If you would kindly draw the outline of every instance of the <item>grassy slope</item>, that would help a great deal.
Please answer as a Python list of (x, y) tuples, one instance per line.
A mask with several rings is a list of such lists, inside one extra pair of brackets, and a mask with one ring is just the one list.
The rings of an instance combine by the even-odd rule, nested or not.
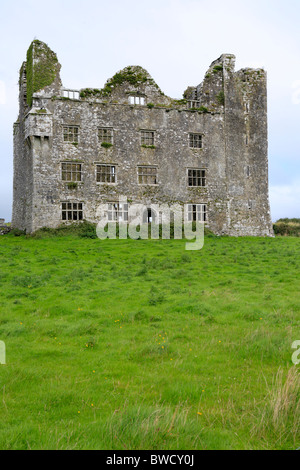
[(300, 240), (296, 238), (206, 238), (202, 251), (185, 252), (182, 240), (151, 241), (80, 239), (72, 236), (40, 239), (7, 236), (0, 238), (1, 269), (0, 274), (0, 339), (6, 343), (7, 365), (0, 366), (0, 449), (292, 449), (299, 446), (299, 366), (293, 366), (291, 343), (299, 338), (299, 260)]

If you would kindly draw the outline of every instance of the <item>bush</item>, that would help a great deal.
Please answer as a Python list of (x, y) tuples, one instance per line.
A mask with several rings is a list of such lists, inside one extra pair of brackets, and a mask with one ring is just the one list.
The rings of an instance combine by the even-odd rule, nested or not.
[(295, 218), (291, 219), (286, 218), (282, 218), (273, 224), (273, 227), (275, 235), (284, 236), (294, 236), (299, 237), (300, 235), (300, 219)]
[(18, 237), (19, 236), (25, 235), (25, 231), (20, 230), (16, 228), (14, 228), (10, 230), (9, 233), (14, 236)]
[(69, 225), (64, 224), (56, 228), (52, 228), (44, 227), (38, 230), (32, 234), (27, 236), (41, 239), (42, 238), (54, 237), (72, 235), (81, 238), (97, 238), (96, 231), (96, 225), (86, 221), (83, 221), (79, 223), (73, 223)]
[[(63, 224), (56, 228), (52, 228), (44, 227), (29, 235), (26, 237), (40, 238), (38, 239), (44, 238), (64, 236), (70, 236), (70, 235), (81, 238), (86, 238), (97, 239), (96, 224), (91, 223), (86, 221), (81, 222), (77, 222), (70, 224)], [(220, 238), (205, 227), (204, 228), (204, 233), (205, 237), (212, 238)], [(23, 235), (26, 233), (14, 228), (11, 232), (16, 236)], [(170, 239), (174, 239), (174, 223), (170, 223)], [(159, 238), (162, 239), (163, 231), (162, 226), (160, 223), (159, 228)], [(120, 237), (119, 236), (119, 225), (120, 224), (116, 223), (116, 238)], [(148, 224), (148, 238), (151, 239), (151, 224)], [(192, 230), (196, 231), (196, 226), (194, 221), (192, 224)], [(182, 225), (182, 238), (184, 238), (184, 228)], [(108, 224), (103, 228), (107, 232), (108, 230)], [(137, 231), (141, 228), (137, 225)]]

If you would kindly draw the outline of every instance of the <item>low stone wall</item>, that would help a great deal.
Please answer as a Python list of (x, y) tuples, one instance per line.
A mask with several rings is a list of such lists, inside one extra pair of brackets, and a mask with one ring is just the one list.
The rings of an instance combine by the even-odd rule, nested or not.
[(5, 219), (1, 219), (0, 217), (0, 235), (4, 235), (10, 232), (11, 231), (11, 227), (6, 225), (5, 223)]
[(4, 235), (10, 232), (11, 230), (11, 228), (7, 226), (0, 226), (0, 235)]

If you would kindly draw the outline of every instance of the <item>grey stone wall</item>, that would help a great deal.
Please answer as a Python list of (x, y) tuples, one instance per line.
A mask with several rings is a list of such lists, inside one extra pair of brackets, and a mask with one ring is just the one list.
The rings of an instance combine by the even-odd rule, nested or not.
[[(63, 97), (63, 90), (59, 75), (60, 65), (53, 83), (33, 93), (31, 107), (26, 102), (27, 82), (25, 62), (22, 67), (20, 75), (20, 115), (14, 127), (14, 198), (12, 226), (30, 232), (45, 226), (56, 227), (62, 223), (62, 202), (66, 201), (83, 203), (84, 220), (98, 222), (97, 209), (100, 203), (117, 202), (120, 195), (126, 196), (129, 203), (207, 204), (207, 226), (216, 234), (273, 236), (268, 197), (267, 123), (266, 74), (263, 70), (246, 69), (234, 72), (234, 55), (225, 54), (212, 63), (202, 83), (185, 91), (183, 100), (175, 100), (165, 95), (145, 70), (140, 67), (129, 67), (118, 73), (101, 89), (85, 89), (70, 98)], [(82, 179), (72, 188), (61, 178), (62, 162), (81, 163)], [(96, 182), (96, 163), (116, 166), (116, 182), (108, 184)], [(157, 166), (157, 185), (139, 185), (137, 169), (141, 165)], [(200, 168), (206, 170), (206, 187), (189, 187), (187, 173), (189, 168)], [(113, 128), (113, 146), (104, 149), (98, 139), (98, 128)], [(64, 142), (63, 126), (77, 126), (79, 130), (78, 143)], [(141, 145), (141, 130), (155, 131), (154, 148), (146, 148)], [(202, 134), (202, 148), (189, 148), (189, 133)], [(144, 98), (143, 104), (129, 104), (130, 95)]]

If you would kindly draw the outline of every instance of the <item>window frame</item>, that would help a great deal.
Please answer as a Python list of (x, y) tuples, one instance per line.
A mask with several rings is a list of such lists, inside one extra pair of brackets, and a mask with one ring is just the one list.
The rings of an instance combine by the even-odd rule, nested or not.
[(79, 100), (80, 98), (80, 92), (77, 90), (67, 89), (63, 89), (62, 92), (62, 98), (65, 98), (75, 100)]
[[(189, 188), (193, 188), (206, 187), (206, 185), (207, 173), (206, 168), (187, 168), (187, 184)], [(191, 179), (193, 183), (196, 180), (200, 181), (200, 184), (189, 184)], [(200, 175), (194, 174), (190, 175), (190, 172), (200, 172)]]
[(126, 203), (118, 202), (108, 202), (107, 205), (107, 221), (109, 222), (113, 222), (117, 223), (122, 222), (128, 222), (128, 210), (129, 206), (127, 202)]
[(129, 94), (128, 97), (128, 102), (131, 106), (136, 105), (141, 106), (145, 106), (146, 104), (146, 96), (144, 95), (133, 94)]
[[(114, 129), (111, 127), (98, 127), (97, 132), (98, 141), (100, 144), (105, 143), (114, 144)], [(104, 137), (103, 133), (101, 138), (100, 136), (100, 132), (110, 132), (110, 135), (106, 136), (107, 137), (104, 141)]]
[(197, 204), (199, 203), (195, 204), (187, 204), (186, 214), (186, 218), (188, 222), (198, 221), (199, 222), (207, 222), (207, 204), (203, 203)]
[[(101, 185), (102, 184), (109, 184), (113, 185), (117, 183), (117, 173), (116, 168), (117, 170), (117, 165), (113, 164), (100, 163), (96, 163), (95, 165), (96, 167), (95, 172), (96, 170), (96, 183)], [(112, 173), (110, 170), (109, 174), (107, 171), (103, 173), (102, 174), (104, 176), (108, 176), (111, 180), (113, 177), (114, 181), (98, 181), (98, 175), (101, 177), (101, 173), (97, 171), (99, 167), (103, 168), (107, 168), (109, 169), (113, 168), (114, 170)]]
[(199, 100), (187, 100), (187, 109), (195, 109), (200, 108), (201, 104)]
[[(148, 185), (156, 186), (159, 184), (158, 181), (158, 167), (155, 165), (138, 165), (137, 168), (137, 172), (138, 184), (141, 185), (150, 186)], [(150, 179), (153, 177), (155, 178), (155, 182), (148, 182), (148, 179)], [(155, 174), (150, 173), (152, 172), (147, 172), (147, 170), (151, 170), (155, 170)], [(146, 170), (144, 173), (140, 173), (140, 170)], [(143, 180), (147, 179), (146, 180), (146, 181)], [(142, 181), (139, 180), (141, 179)]]
[[(189, 148), (193, 149), (200, 150), (203, 148), (203, 133), (189, 132), (188, 136)], [(198, 138), (198, 143), (197, 141)]]
[[(77, 182), (82, 182), (82, 163), (75, 162), (73, 161), (63, 161), (65, 162), (61, 162), (61, 181), (66, 182), (64, 183)], [(63, 168), (64, 165), (68, 166), (70, 164), (71, 168), (65, 167), (67, 168)], [(70, 174), (70, 179), (67, 178), (68, 174)], [(64, 180), (64, 174), (66, 174), (66, 178)], [(73, 179), (73, 175), (75, 175), (75, 179)], [(76, 166), (75, 167), (77, 168), (73, 169), (72, 167)], [(80, 179), (78, 179), (78, 174), (79, 176)], [(78, 167), (80, 167), (78, 170), (77, 166)]]
[[(77, 144), (79, 143), (79, 126), (75, 125), (63, 125), (63, 139), (64, 143)], [(70, 137), (73, 137), (73, 139), (70, 139)], [(66, 140), (66, 136), (68, 137)], [(67, 132), (64, 131), (67, 130)], [(73, 130), (72, 131), (72, 132), (69, 131)], [(76, 129), (76, 133), (75, 131)]]
[(140, 136), (141, 146), (149, 146), (151, 147), (155, 145), (155, 135), (156, 131), (154, 130), (144, 129), (140, 129)]
[[(62, 221), (67, 222), (72, 221), (82, 221), (83, 219), (84, 202), (63, 201), (61, 203), (61, 217)], [(73, 216), (76, 214), (76, 217)], [(65, 218), (64, 216), (65, 213)]]

